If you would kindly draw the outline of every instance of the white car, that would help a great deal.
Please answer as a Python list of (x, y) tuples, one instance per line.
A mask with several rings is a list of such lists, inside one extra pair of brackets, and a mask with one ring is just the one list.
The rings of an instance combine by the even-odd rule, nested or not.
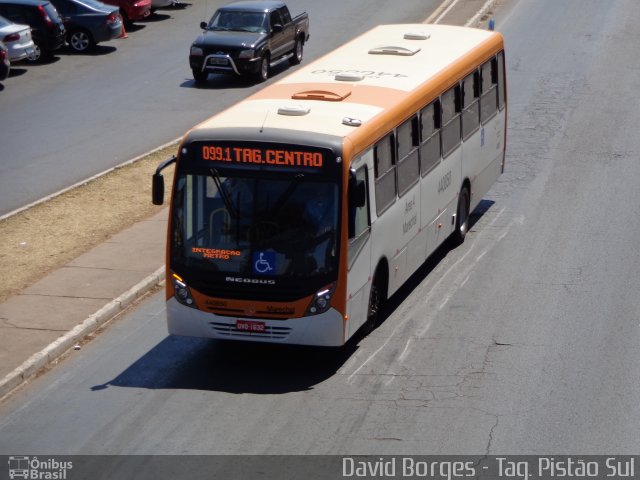
[(31, 28), (29, 25), (15, 24), (0, 15), (0, 39), (8, 49), (9, 55), (11, 62), (22, 60), (34, 56), (35, 46), (32, 39)]

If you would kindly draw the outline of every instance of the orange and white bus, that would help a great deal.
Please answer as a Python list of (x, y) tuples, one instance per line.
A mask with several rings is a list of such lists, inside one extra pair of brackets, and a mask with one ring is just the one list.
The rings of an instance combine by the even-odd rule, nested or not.
[(161, 204), (165, 193), (161, 169), (176, 162), (169, 214), (166, 291), (168, 326), (170, 334), (223, 339), (330, 346), (341, 346), (366, 322), (374, 323), (381, 304), (400, 287), (447, 237), (461, 243), (467, 231), (469, 216), (503, 171), (506, 136), (506, 88), (503, 38), (499, 33), (463, 27), (420, 24), (380, 25), (195, 127), (184, 136), (176, 157), (160, 165), (154, 177), (154, 203)]

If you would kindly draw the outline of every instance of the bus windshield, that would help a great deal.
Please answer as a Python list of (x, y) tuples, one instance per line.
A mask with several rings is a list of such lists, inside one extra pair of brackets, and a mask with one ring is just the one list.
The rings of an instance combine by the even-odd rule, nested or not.
[(183, 173), (177, 177), (171, 235), (174, 268), (254, 278), (324, 277), (337, 271), (338, 196), (338, 185), (332, 182), (309, 179), (302, 174), (272, 178), (259, 178), (244, 176), (222, 176), (213, 168), (207, 172)]

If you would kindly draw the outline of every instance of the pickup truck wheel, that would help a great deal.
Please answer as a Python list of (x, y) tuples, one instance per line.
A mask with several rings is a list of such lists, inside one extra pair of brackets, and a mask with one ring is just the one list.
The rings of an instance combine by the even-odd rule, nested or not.
[(256, 78), (259, 82), (263, 82), (267, 80), (269, 75), (269, 67), (270, 59), (268, 54), (264, 54), (261, 58)]
[(296, 41), (294, 49), (294, 55), (291, 57), (290, 62), (293, 66), (294, 65), (300, 64), (303, 58), (303, 42), (299, 37)]
[(208, 72), (195, 68), (192, 68), (192, 73), (196, 84), (204, 84), (207, 80), (208, 76)]

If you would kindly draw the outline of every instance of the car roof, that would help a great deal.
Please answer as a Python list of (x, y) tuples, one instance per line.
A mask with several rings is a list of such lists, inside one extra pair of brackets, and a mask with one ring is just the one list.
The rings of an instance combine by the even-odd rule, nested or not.
[(286, 6), (284, 2), (277, 0), (240, 0), (220, 7), (221, 10), (230, 10), (238, 8), (249, 10), (265, 12)]
[(10, 4), (17, 5), (34, 6), (45, 5), (51, 2), (47, 1), (41, 0), (0, 0), (0, 4)]
[[(81, 5), (84, 9), (88, 9), (95, 12), (99, 12), (108, 13), (118, 10), (117, 6), (110, 4), (106, 4), (99, 0), (62, 0), (60, 1)], [(57, 0), (53, 0), (54, 7), (56, 4)]]

